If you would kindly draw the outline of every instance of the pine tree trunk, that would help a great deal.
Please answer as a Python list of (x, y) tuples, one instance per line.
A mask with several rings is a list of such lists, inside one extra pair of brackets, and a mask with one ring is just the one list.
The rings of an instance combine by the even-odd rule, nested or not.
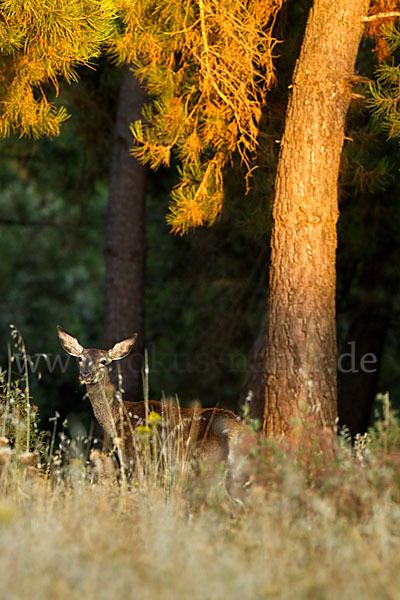
[(310, 13), (300, 54), (293, 76), (293, 89), (288, 107), (277, 172), (271, 244), (271, 261), (269, 282), (269, 312), (266, 349), (266, 396), (264, 418), (264, 428), (267, 433), (291, 433), (294, 420), (301, 423), (310, 418), (319, 425), (333, 426), (337, 415), (336, 370), (335, 291), (336, 224), (338, 216), (337, 190), (339, 165), (344, 138), (345, 119), (351, 95), (351, 79), (363, 29), (362, 18), (368, 11), (369, 0), (315, 0)]
[(131, 123), (139, 117), (144, 100), (144, 94), (129, 68), (125, 65), (120, 93), (112, 149), (106, 241), (106, 278), (104, 347), (110, 347), (116, 342), (137, 332), (138, 338), (134, 351), (129, 357), (120, 362), (125, 397), (132, 401), (138, 400), (141, 392), (141, 371), (144, 342), (144, 286), (146, 243), (145, 234), (145, 203), (146, 169), (137, 162), (130, 154), (133, 138), (129, 128)]

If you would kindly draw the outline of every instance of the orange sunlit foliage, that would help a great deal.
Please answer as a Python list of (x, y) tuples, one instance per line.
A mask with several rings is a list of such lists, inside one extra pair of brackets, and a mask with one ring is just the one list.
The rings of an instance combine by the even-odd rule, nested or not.
[(118, 61), (129, 61), (134, 63), (134, 72), (147, 88), (153, 100), (144, 112), (144, 120), (134, 124), (133, 131), (138, 144), (132, 151), (143, 163), (148, 163), (153, 168), (169, 164), (172, 150), (179, 161), (180, 181), (173, 191), (170, 212), (167, 218), (174, 232), (183, 233), (200, 225), (212, 225), (221, 212), (223, 197), (223, 170), (237, 152), (248, 175), (252, 169), (253, 154), (257, 146), (258, 124), (265, 95), (274, 82), (273, 53), (277, 42), (273, 35), (274, 22), (284, 0), (143, 0), (133, 3), (127, 0), (120, 0), (119, 10), (123, 17), (125, 31), (116, 33), (113, 52)]
[[(387, 39), (382, 34), (382, 28), (387, 26), (393, 22), (394, 17), (387, 16), (389, 17), (373, 20), (366, 23), (366, 35), (375, 40), (375, 51), (377, 55), (378, 62), (381, 62), (391, 55), (391, 51), (388, 45)], [(373, 0), (369, 13), (371, 15), (385, 14), (398, 11), (400, 10), (400, 4), (399, 0)]]
[(68, 116), (65, 108), (57, 106), (47, 98), (50, 83), (57, 96), (58, 88), (58, 78), (62, 76), (67, 82), (76, 81), (76, 67), (83, 64), (90, 65), (90, 61), (99, 56), (103, 44), (109, 39), (114, 28), (115, 8), (113, 0), (85, 0), (79, 1), (71, 0), (5, 0), (0, 5), (0, 137), (5, 137), (12, 133), (19, 136), (29, 135), (35, 137), (58, 134), (60, 125)]

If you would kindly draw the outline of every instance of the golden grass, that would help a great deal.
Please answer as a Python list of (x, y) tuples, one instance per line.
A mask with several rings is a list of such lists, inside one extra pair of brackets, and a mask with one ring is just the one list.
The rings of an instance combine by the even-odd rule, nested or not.
[[(246, 492), (246, 505), (239, 509), (220, 486), (209, 490), (198, 477), (168, 493), (156, 486), (132, 486), (124, 492), (111, 473), (102, 475), (96, 484), (91, 479), (92, 469), (76, 460), (64, 470), (64, 478), (46, 479), (28, 470), (30, 466), (10, 461), (3, 465), (0, 486), (0, 599), (28, 598), (33, 600), (134, 598), (233, 599), (294, 598), (298, 599), (373, 598), (397, 598), (400, 582), (398, 563), (400, 552), (400, 508), (397, 502), (398, 478), (393, 460), (386, 457), (362, 462), (354, 458), (347, 450), (339, 451), (340, 458), (324, 460), (322, 465), (308, 462), (307, 451), (301, 450), (302, 462), (289, 451), (283, 453), (279, 444), (261, 445), (252, 460), (256, 475)], [(326, 480), (320, 481), (321, 472), (326, 474)]]
[(304, 428), (296, 443), (284, 439), (278, 440), (245, 436), (238, 454), (246, 456), (246, 462), (228, 478), (229, 495), (222, 480), (212, 485), (198, 470), (169, 478), (152, 468), (152, 454), (145, 459), (150, 462), (128, 481), (121, 477), (113, 461), (92, 450), (90, 462), (86, 444), (71, 443), (54, 430), (47, 446), (36, 426), (36, 411), (26, 411), (26, 390), (0, 372), (0, 598), (6, 600), (71, 600), (146, 599), (231, 600), (278, 598), (291, 600), (394, 599), (399, 597), (400, 515), (400, 421), (391, 410), (387, 395), (383, 399), (383, 418), (352, 450), (347, 442), (327, 433)]

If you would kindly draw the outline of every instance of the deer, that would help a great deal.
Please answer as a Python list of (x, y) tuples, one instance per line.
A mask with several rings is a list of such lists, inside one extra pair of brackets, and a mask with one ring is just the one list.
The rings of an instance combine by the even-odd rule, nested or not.
[(242, 420), (232, 411), (220, 408), (185, 408), (172, 403), (149, 400), (147, 404), (143, 401), (137, 402), (122, 400), (115, 387), (111, 382), (108, 367), (113, 362), (125, 358), (133, 349), (138, 334), (131, 336), (118, 342), (109, 350), (86, 348), (82, 346), (76, 337), (66, 331), (57, 325), (57, 333), (64, 351), (78, 359), (79, 367), (79, 381), (84, 384), (95, 416), (99, 424), (111, 439), (123, 440), (124, 461), (134, 463), (137, 450), (135, 438), (138, 428), (147, 425), (149, 413), (159, 415), (161, 426), (165, 429), (164, 434), (172, 438), (179, 458), (184, 460), (189, 458), (198, 464), (201, 460), (209, 474), (215, 471), (220, 463), (228, 464), (232, 447), (241, 427)]

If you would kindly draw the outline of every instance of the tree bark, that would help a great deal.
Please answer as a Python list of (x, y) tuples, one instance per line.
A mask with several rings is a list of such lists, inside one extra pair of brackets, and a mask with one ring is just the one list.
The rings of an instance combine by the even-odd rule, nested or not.
[(138, 401), (141, 391), (141, 372), (144, 343), (144, 285), (146, 248), (145, 229), (145, 193), (147, 172), (129, 152), (133, 141), (129, 126), (135, 119), (139, 119), (145, 96), (127, 64), (124, 68), (118, 105), (112, 150), (106, 240), (106, 282), (104, 343), (107, 348), (134, 333), (138, 333), (137, 343), (131, 355), (120, 362), (125, 397), (131, 401)]
[(318, 425), (333, 427), (337, 416), (335, 302), (335, 257), (337, 241), (336, 226), (338, 215), (337, 185), (340, 159), (344, 138), (345, 119), (351, 96), (351, 79), (363, 29), (362, 17), (367, 14), (369, 0), (315, 0), (309, 16), (300, 54), (293, 76), (293, 90), (288, 106), (277, 171), (271, 245), (271, 260), (269, 280), (269, 312), (266, 348), (266, 394), (263, 427), (267, 433), (292, 433), (295, 421), (301, 424), (309, 418)]

